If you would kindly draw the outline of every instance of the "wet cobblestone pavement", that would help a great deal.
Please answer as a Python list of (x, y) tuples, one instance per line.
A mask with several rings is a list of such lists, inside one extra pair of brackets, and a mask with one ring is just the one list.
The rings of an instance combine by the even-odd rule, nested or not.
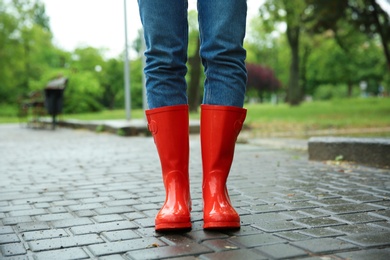
[(0, 259), (7, 259), (184, 259), (386, 259), (390, 259), (390, 170), (343, 164), (339, 165), (308, 161), (306, 152), (246, 144), (238, 144), (228, 184), (231, 200), (241, 216), (242, 227), (239, 231), (207, 232), (202, 229), (201, 167), (199, 135), (191, 135), (191, 154), (190, 169), (193, 204), (192, 218), (193, 226), (191, 231), (184, 233), (155, 233), (154, 228), (154, 217), (165, 198), (157, 154), (151, 137), (122, 137), (108, 134), (66, 129), (48, 130), (35, 130), (22, 128), (17, 125), (0, 125)]

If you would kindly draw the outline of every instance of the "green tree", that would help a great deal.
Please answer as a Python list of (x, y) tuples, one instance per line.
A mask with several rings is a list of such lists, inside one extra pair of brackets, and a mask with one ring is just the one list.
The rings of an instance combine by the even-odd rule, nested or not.
[(300, 48), (300, 36), (304, 28), (304, 24), (306, 4), (304, 0), (288, 1), (290, 0), (267, 0), (260, 9), (260, 14), (269, 33), (282, 24), (286, 24), (286, 31), (287, 41), (289, 45), (291, 57), (287, 92), (287, 100), (290, 105), (298, 105), (301, 101), (303, 95), (299, 80), (300, 78), (300, 56), (299, 52)]
[(123, 66), (124, 68), (123, 62), (117, 59), (112, 58), (107, 61), (104, 72), (102, 70), (103, 76), (103, 80), (102, 84), (103, 88), (103, 94), (101, 99), (102, 105), (110, 109), (114, 109), (114, 108), (118, 107), (118, 104), (124, 104), (117, 99), (123, 95), (124, 78), (123, 71)]
[(328, 30), (332, 30), (335, 34), (336, 39), (341, 48), (348, 52), (350, 45), (350, 40), (348, 44), (348, 39), (350, 39), (351, 29), (346, 29), (345, 24), (352, 26), (354, 34), (357, 31), (365, 34), (370, 38), (379, 38), (382, 45), (384, 54), (386, 58), (389, 71), (390, 69), (390, 16), (377, 4), (375, 0), (305, 0), (308, 4), (309, 8), (308, 16), (311, 23), (310, 25), (310, 29), (315, 32), (322, 32)]
[(0, 25), (1, 29), (0, 38), (0, 66), (1, 88), (0, 92), (1, 102), (15, 102), (18, 96), (28, 93), (32, 89), (37, 87), (33, 84), (38, 81), (46, 69), (51, 66), (55, 66), (55, 56), (57, 52), (56, 48), (52, 45), (52, 36), (49, 25), (49, 19), (46, 15), (44, 6), (40, 1), (20, 0), (15, 0), (11, 1), (0, 1)]

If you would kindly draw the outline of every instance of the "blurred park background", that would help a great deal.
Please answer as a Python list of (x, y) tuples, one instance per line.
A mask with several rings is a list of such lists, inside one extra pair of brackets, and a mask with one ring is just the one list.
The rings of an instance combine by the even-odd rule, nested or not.
[[(246, 40), (248, 79), (246, 105), (248, 111), (247, 126), (257, 135), (286, 135), (293, 133), (320, 133), (325, 130), (330, 130), (368, 135), (390, 136), (390, 16), (388, 12), (389, 0), (264, 0), (248, 24)], [(89, 120), (96, 119), (125, 119), (124, 52), (116, 57), (106, 57), (105, 49), (88, 46), (80, 46), (71, 51), (63, 49), (55, 44), (44, 2), (37, 0), (0, 0), (0, 123), (20, 122), (20, 102), (31, 97), (32, 93), (42, 91), (48, 82), (59, 77), (67, 77), (68, 84), (64, 92), (64, 103), (62, 119), (72, 118)], [(189, 104), (192, 118), (199, 118), (198, 109), (202, 99), (204, 76), (199, 55), (199, 34), (196, 9), (189, 12), (189, 28), (188, 71), (187, 76)], [(131, 106), (132, 118), (143, 118), (143, 52), (142, 29), (130, 43), (128, 47), (135, 55), (131, 55), (130, 64)]]

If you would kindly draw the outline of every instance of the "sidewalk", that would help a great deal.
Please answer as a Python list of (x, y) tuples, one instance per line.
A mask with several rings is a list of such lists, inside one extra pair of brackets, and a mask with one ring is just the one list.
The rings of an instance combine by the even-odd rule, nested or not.
[(353, 259), (390, 259), (390, 170), (347, 164), (326, 164), (322, 162), (308, 161), (307, 150), (288, 149), (250, 141), (246, 144), (237, 144), (235, 157), (228, 184), (232, 202), (241, 216), (242, 228), (234, 232), (205, 232), (202, 228), (201, 166), (199, 134), (191, 135), (191, 153), (190, 167), (193, 208), (192, 215), (193, 229), (186, 233), (155, 233), (154, 228), (154, 217), (165, 198), (158, 158), (152, 137), (123, 137), (107, 133), (59, 128), (55, 130), (22, 128), (18, 125), (0, 125), (0, 259), (173, 259)]

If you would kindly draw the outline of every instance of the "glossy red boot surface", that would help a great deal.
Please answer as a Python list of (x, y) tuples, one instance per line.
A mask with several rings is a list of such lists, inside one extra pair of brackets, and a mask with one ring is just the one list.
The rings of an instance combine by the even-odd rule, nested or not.
[(238, 214), (231, 204), (226, 184), (233, 159), (236, 139), (241, 129), (246, 116), (246, 109), (236, 107), (207, 105), (201, 105), (201, 143), (203, 170), (203, 178), (202, 191), (203, 193), (204, 229), (233, 229), (240, 228), (240, 218)]
[(166, 195), (165, 202), (155, 218), (155, 227), (156, 231), (166, 231), (182, 229), (191, 229), (191, 224), (190, 213), (191, 207), (188, 166), (189, 158), (189, 134), (188, 105), (179, 105), (157, 108), (146, 111), (147, 120), (149, 129), (153, 135), (159, 156), (162, 170), (162, 174)]

